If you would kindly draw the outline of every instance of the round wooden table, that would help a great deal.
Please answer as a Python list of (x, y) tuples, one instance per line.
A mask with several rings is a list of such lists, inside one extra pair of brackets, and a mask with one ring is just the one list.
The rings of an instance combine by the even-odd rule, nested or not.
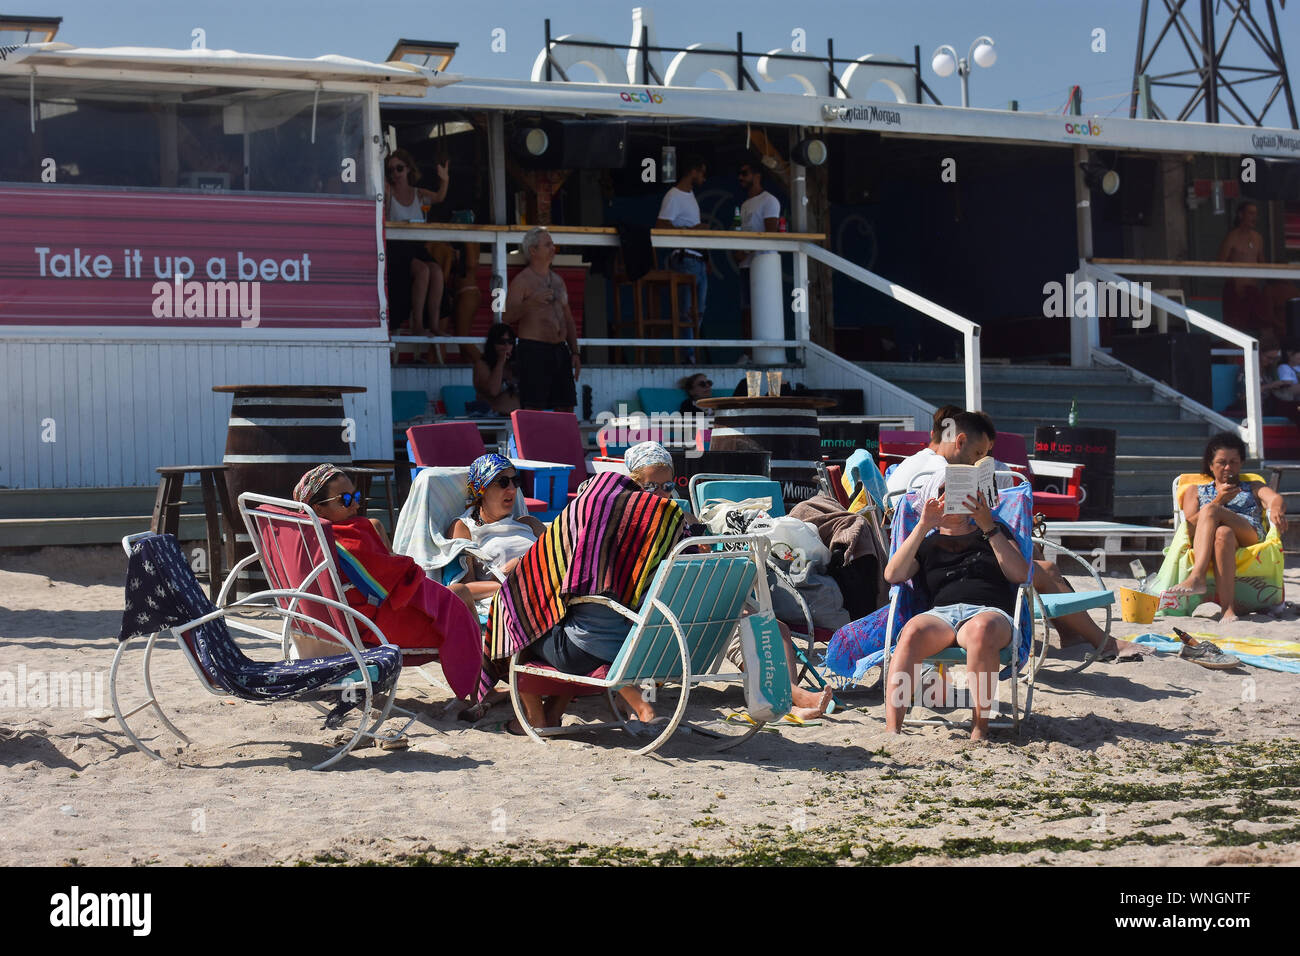
[(714, 424), (709, 445), (709, 450), (728, 451), (771, 451), (771, 477), (781, 482), (787, 507), (820, 493), (815, 464), (821, 460), (821, 440), (817, 417), (818, 410), (834, 407), (837, 402), (829, 397), (793, 396), (737, 396), (716, 397), (697, 400), (697, 406), (714, 412)]

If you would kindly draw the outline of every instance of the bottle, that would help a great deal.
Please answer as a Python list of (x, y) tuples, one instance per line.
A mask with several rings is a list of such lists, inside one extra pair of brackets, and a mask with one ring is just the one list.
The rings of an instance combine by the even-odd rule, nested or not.
[(788, 232), (788, 228), (787, 221), (784, 215), (780, 217), (779, 224), (779, 232), (783, 233)]
[(1078, 411), (1077, 398), (1071, 400), (1072, 401), (1068, 416), (1068, 424), (1072, 427), (1077, 425), (1078, 421)]
[(732, 229), (739, 232), (742, 228), (742, 223), (740, 207), (737, 205), (734, 210), (733, 223)]

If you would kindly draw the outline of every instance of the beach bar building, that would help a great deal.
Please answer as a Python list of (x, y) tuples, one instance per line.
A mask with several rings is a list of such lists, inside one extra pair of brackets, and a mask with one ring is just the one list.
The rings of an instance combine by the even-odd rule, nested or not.
[[(742, 43), (659, 48), (641, 21), (630, 45), (547, 32), (530, 80), (463, 78), (399, 61), (376, 64), (336, 57), (307, 60), (199, 50), (84, 49), (32, 44), (0, 61), (0, 262), (0, 503), (0, 519), (18, 519), (39, 494), (44, 515), (88, 513), (49, 504), (119, 488), (152, 495), (157, 465), (221, 461), (232, 400), (212, 387), (244, 383), (364, 386), (343, 400), (355, 458), (391, 457), (392, 392), (423, 391), (430, 401), (471, 378), (464, 362), (391, 364), (383, 240), (459, 244), (482, 296), (478, 312), (437, 344), (470, 347), (498, 315), (523, 232), (539, 222), (552, 229), (585, 350), (578, 417), (588, 421), (701, 368), (727, 393), (744, 363), (778, 368), (807, 388), (861, 393), (861, 415), (924, 424), (944, 400), (987, 410), (1012, 432), (1063, 419), (1073, 393), (1094, 422), (1120, 425), (1116, 514), (1166, 513), (1169, 475), (1185, 469), (1211, 431), (1239, 428), (1256, 456), (1264, 450), (1256, 337), (1218, 321), (1216, 283), (1231, 275), (1300, 280), (1300, 236), (1291, 237), (1300, 197), (1292, 194), (1300, 137), (1296, 130), (941, 106), (923, 81), (919, 57), (745, 54)], [(620, 285), (617, 223), (652, 224), (673, 163), (693, 151), (707, 156), (711, 173), (698, 198), (708, 229), (688, 233), (717, 268), (692, 365), (660, 335), (636, 335)], [(1245, 416), (1229, 418), (1198, 390), (1165, 382), (1116, 357), (1154, 311), (1151, 335), (1186, 329), (1246, 377)], [(410, 149), (427, 174), (446, 158), (452, 171), (448, 200), (424, 225), (383, 222), (382, 158), (395, 147)], [(732, 231), (735, 165), (757, 156), (790, 227), (783, 234)], [(1226, 227), (1225, 207), (1258, 196), (1273, 265), (1249, 267), (1207, 264)], [(755, 289), (781, 304), (744, 324), (733, 250), (780, 252), (779, 289)], [(1070, 288), (1113, 282), (1111, 310), (1080, 297), (1060, 312), (1049, 306), (1051, 282)], [(661, 253), (687, 244), (683, 231), (655, 229), (650, 242)], [(1257, 185), (1240, 182), (1244, 158), (1266, 172)], [(1100, 188), (1104, 172), (1118, 172), (1122, 186), (1113, 197)]]

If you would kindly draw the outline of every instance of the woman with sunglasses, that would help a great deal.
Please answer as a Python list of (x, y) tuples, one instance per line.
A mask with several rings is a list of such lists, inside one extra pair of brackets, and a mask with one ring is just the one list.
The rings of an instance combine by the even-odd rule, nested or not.
[(504, 323), (495, 323), (489, 328), (482, 356), (475, 361), (473, 371), (473, 383), (478, 400), (488, 404), (496, 414), (507, 415), (520, 408), (519, 391), (516, 367), (513, 357), (516, 340), (514, 330)]
[(704, 373), (697, 373), (679, 380), (678, 387), (686, 392), (687, 396), (679, 408), (679, 414), (706, 414), (706, 412), (695, 404), (697, 400), (712, 397), (712, 382)]
[[(411, 288), (411, 310), (409, 324), (405, 316), (390, 314), (390, 329), (398, 319), (414, 334), (425, 335), (434, 333), (439, 327), (438, 314), (443, 296), (444, 272), (421, 242), (399, 242), (385, 242), (386, 260), (390, 267), (390, 285), (405, 273), (409, 273)], [(396, 149), (385, 161), (385, 214), (388, 221), (425, 223), (427, 207), (445, 201), (449, 182), (446, 162), (435, 166), (441, 184), (436, 192), (417, 187), (421, 175), (410, 152), (404, 149)]]
[(546, 530), (541, 521), (529, 515), (517, 518), (512, 515), (519, 491), (519, 480), (516, 470), (509, 460), (498, 454), (486, 454), (471, 464), (467, 481), (468, 508), (451, 525), (447, 533), (450, 538), (468, 539), (474, 542), (474, 563), (465, 580), (476, 600), (490, 599), (500, 586), (500, 580), (517, 566), (519, 560)]
[[(462, 585), (446, 587), (430, 579), (412, 557), (393, 553), (386, 534), (377, 522), (358, 515), (360, 496), (349, 477), (333, 464), (321, 464), (304, 475), (293, 490), (293, 499), (308, 505), (329, 528), (337, 546), (347, 554), (338, 556), (344, 589), (343, 600), (377, 626), (394, 646), (410, 648), (440, 647), (445, 658), (450, 652), (463, 661), (481, 655), (481, 631), (469, 589)], [(375, 645), (377, 641), (369, 629), (359, 628), (363, 643)], [(469, 688), (453, 688), (459, 693), (468, 693)], [(454, 653), (445, 645), (454, 643)]]

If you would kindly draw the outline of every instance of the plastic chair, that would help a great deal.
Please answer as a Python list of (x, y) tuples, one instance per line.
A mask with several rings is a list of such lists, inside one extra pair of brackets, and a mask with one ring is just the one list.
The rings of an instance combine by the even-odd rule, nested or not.
[(443, 385), (440, 390), (440, 396), (449, 417), (460, 418), (467, 417), (466, 404), (476, 400), (477, 394), (473, 386), (459, 385)]
[(688, 482), (688, 496), (693, 511), (698, 515), (708, 503), (715, 501), (735, 502), (750, 498), (771, 498), (772, 506), (767, 513), (773, 517), (785, 516), (786, 511), (780, 482), (762, 476), (713, 474), (701, 473), (691, 477)]
[(677, 414), (682, 404), (688, 397), (686, 392), (679, 388), (641, 387), (638, 391), (638, 397), (642, 410), (648, 415), (657, 413), (662, 414)]
[[(683, 721), (691, 689), (703, 682), (740, 682), (744, 674), (715, 672), (725, 661), (724, 655), (748, 598), (754, 597), (759, 615), (771, 619), (771, 603), (763, 570), (767, 546), (765, 539), (751, 536), (694, 537), (679, 543), (657, 569), (638, 612), (606, 598), (584, 598), (585, 602), (602, 604), (619, 612), (632, 624), (629, 633), (614, 661), (589, 675), (567, 675), (541, 662), (523, 662), (517, 653), (511, 659), (509, 676), (511, 696), (517, 718), (530, 737), (541, 743), (547, 736), (613, 727), (633, 730), (619, 714), (613, 695), (626, 686), (680, 685), (682, 691), (671, 718), (656, 737), (636, 752), (637, 756), (652, 753), (668, 740)], [(521, 678), (526, 675), (580, 688), (590, 688), (605, 692), (618, 721), (539, 730), (529, 723), (519, 695)], [(726, 750), (748, 739), (764, 725), (758, 721), (736, 737), (727, 739), (715, 749)], [(740, 550), (685, 553), (723, 543)]]
[[(441, 422), (415, 426), (407, 429), (407, 442), (408, 456), (412, 463), (411, 478), (413, 483), (420, 469), (424, 467), (468, 467), (476, 459), (488, 452), (477, 427), (472, 422)], [(531, 512), (547, 512), (550, 503), (544, 499), (525, 496), (525, 502)], [(516, 464), (517, 470), (525, 470), (521, 465)]]
[[(164, 757), (144, 743), (127, 722), (129, 718), (150, 706), (166, 729), (187, 745), (192, 742), (169, 718), (158, 702), (151, 674), (153, 650), (164, 633), (174, 638), (204, 689), (215, 696), (264, 703), (292, 700), (308, 703), (327, 717), (326, 726), (337, 729), (345, 715), (360, 704), (358, 727), (332, 755), (311, 769), (331, 767), (366, 737), (382, 740), (396, 739), (411, 723), (396, 734), (381, 737), (376, 732), (393, 708), (393, 693), (401, 668), (401, 655), (370, 623), (346, 605), (321, 598), (347, 625), (343, 630), (316, 618), (296, 600), (267, 606), (264, 592), (218, 609), (203, 594), (174, 536), (145, 533), (125, 537), (122, 543), (128, 556), (127, 607), (134, 624), (124, 627), (110, 671), (110, 693), (113, 712), (126, 735), (140, 751), (161, 762)], [(231, 630), (274, 639), (280, 636), (232, 617), (246, 608), (277, 613), (286, 620), (285, 634), (295, 625), (308, 626), (328, 641), (331, 654), (304, 660), (256, 661), (247, 657), (232, 638)], [(116, 685), (126, 650), (134, 637), (147, 634), (142, 673), (147, 700), (124, 711)], [(365, 649), (357, 638), (356, 620), (373, 631), (380, 646)], [(377, 695), (385, 700), (372, 720)], [(331, 710), (321, 701), (337, 701)]]
[(1049, 519), (1071, 521), (1078, 520), (1083, 495), (1081, 487), (1082, 465), (1059, 462), (1050, 462), (1028, 458), (1024, 436), (1018, 434), (998, 432), (992, 453), (994, 458), (1022, 474), (1037, 477), (1051, 477), (1062, 478), (1067, 489), (1065, 494), (1034, 490), (1033, 495), (1033, 509), (1035, 514), (1042, 514)]
[[(1265, 509), (1262, 518), (1266, 531), (1264, 539), (1254, 545), (1237, 549), (1234, 602), (1239, 611), (1260, 611), (1269, 609), (1283, 602), (1285, 589), (1283, 578), (1284, 569), (1283, 548), (1279, 530), (1268, 521)], [(1177, 476), (1172, 485), (1175, 533), (1156, 578), (1154, 590), (1164, 591), (1182, 581), (1190, 571), (1193, 561), (1190, 527), (1183, 516), (1179, 501), (1188, 487), (1213, 481), (1212, 476), (1191, 473)], [(1188, 616), (1205, 600), (1214, 600), (1214, 571), (1212, 562), (1207, 577), (1206, 594), (1181, 596), (1174, 608), (1162, 608), (1158, 613), (1164, 616)], [(1259, 474), (1243, 473), (1239, 477), (1244, 481), (1267, 483)]]
[[(560, 463), (572, 467), (567, 476), (567, 495), (558, 487), (550, 500), (550, 509), (557, 514), (576, 494), (577, 489), (588, 475), (585, 450), (577, 418), (573, 413), (526, 410), (515, 410), (511, 415), (514, 445), (520, 457), (528, 460)], [(534, 494), (539, 498), (544, 497), (539, 492), (535, 485)]]

